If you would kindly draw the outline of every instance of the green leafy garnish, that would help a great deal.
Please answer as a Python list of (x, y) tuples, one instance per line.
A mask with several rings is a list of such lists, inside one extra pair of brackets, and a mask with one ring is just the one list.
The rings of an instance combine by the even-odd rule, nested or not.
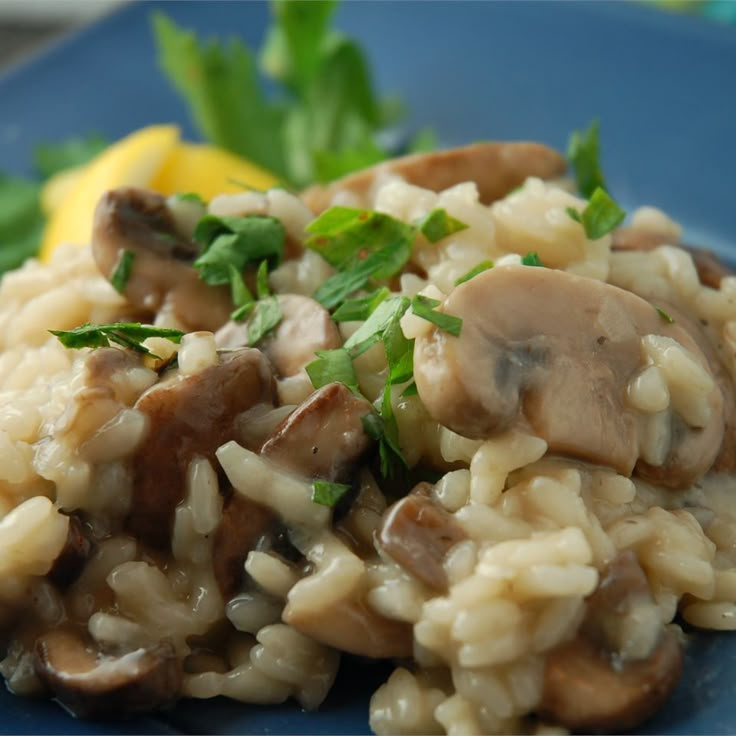
[(583, 226), (587, 238), (591, 240), (597, 240), (618, 227), (625, 218), (626, 212), (601, 188), (597, 188), (594, 192), (582, 213), (571, 207), (566, 209), (568, 215)]
[(470, 280), (481, 273), (494, 267), (494, 263), (490, 260), (486, 260), (481, 262), (455, 281), (455, 287)]
[(21, 265), (26, 259), (35, 255), (39, 246), (44, 225), (44, 219), (40, 204), (40, 188), (38, 184), (20, 178), (7, 176), (0, 174), (0, 200), (3, 204), (0, 208), (0, 275)]
[(119, 293), (123, 293), (131, 274), (135, 257), (135, 253), (129, 250), (123, 249), (115, 266), (112, 274), (110, 278), (110, 283)]
[(315, 293), (313, 298), (329, 309), (335, 308), (352, 294), (365, 286), (372, 279), (385, 279), (398, 273), (409, 259), (411, 252), (411, 245), (402, 241), (398, 241), (378, 251), (373, 253), (349, 270), (337, 273), (327, 279)]
[(352, 489), (350, 485), (320, 480), (315, 480), (312, 484), (312, 493), (311, 500), (315, 503), (331, 508), (335, 507), (342, 497)]
[(663, 321), (667, 322), (669, 324), (675, 324), (675, 319), (670, 316), (667, 312), (660, 308), (655, 306), (655, 309)]
[(607, 189), (600, 163), (599, 138), (599, 120), (594, 120), (587, 130), (573, 132), (569, 138), (567, 156), (574, 169), (578, 191), (586, 198), (590, 198), (597, 188)]
[(521, 257), (521, 264), (525, 266), (538, 267), (544, 267), (543, 263), (536, 252), (530, 252)]
[(177, 200), (185, 202), (191, 202), (205, 206), (205, 203), (200, 194), (193, 192), (185, 192), (183, 193), (176, 193), (174, 196)]
[[(297, 2), (277, 0), (271, 4), (274, 18), (259, 55), (235, 39), (226, 44), (211, 40), (204, 43), (193, 33), (181, 28), (160, 12), (154, 15), (153, 26), (160, 65), (181, 95), (188, 101), (196, 126), (205, 138), (260, 165), (294, 186), (331, 179), (385, 158), (387, 153), (377, 140), (377, 134), (390, 119), (376, 97), (364, 55), (355, 43), (330, 27), (337, 3), (320, 0)], [(261, 86), (257, 68), (258, 57), (271, 87)]]
[(366, 259), (369, 255), (398, 242), (406, 243), (410, 248), (414, 241), (417, 230), (412, 226), (381, 212), (337, 206), (333, 206), (327, 210), (309, 224), (306, 229), (310, 235), (305, 242), (305, 246), (316, 252), (334, 267), (343, 270), (347, 269)]
[(390, 295), (390, 290), (386, 287), (381, 287), (365, 297), (347, 300), (342, 303), (332, 315), (332, 319), (337, 322), (352, 321), (365, 321), (374, 312), (378, 305), (387, 299)]
[(406, 297), (395, 297), (380, 303), (362, 325), (349, 337), (344, 346), (350, 353), (353, 358), (357, 357), (366, 351), (377, 342), (384, 339), (387, 330), (403, 316), (410, 304), (410, 300)]
[(87, 323), (72, 330), (49, 330), (51, 334), (55, 335), (64, 346), (71, 349), (79, 349), (87, 347), (96, 348), (109, 346), (116, 344), (143, 354), (158, 358), (155, 354), (142, 345), (143, 341), (151, 337), (161, 337), (178, 344), (185, 333), (180, 330), (150, 326), (135, 322), (119, 322), (99, 325)]
[(249, 347), (254, 347), (262, 339), (270, 333), (281, 321), (283, 316), (280, 307), (278, 297), (272, 296), (256, 302), (249, 319), (248, 326)]
[(268, 280), (268, 260), (263, 260), (259, 265), (256, 276), (256, 292), (259, 300), (271, 296), (271, 292)]
[(97, 134), (91, 134), (85, 137), (73, 137), (59, 143), (43, 143), (36, 146), (33, 152), (33, 156), (35, 167), (44, 179), (66, 169), (80, 166), (88, 162), (108, 146), (110, 142), (102, 136)]
[(274, 264), (280, 263), (284, 251), (285, 229), (281, 221), (273, 217), (260, 215), (248, 215), (244, 217), (219, 217), (212, 215), (207, 215), (200, 220), (195, 228), (194, 239), (205, 246), (203, 252), (194, 263), (194, 267), (199, 271), (200, 278), (206, 283), (211, 285), (230, 284), (231, 265), (241, 273), (247, 265), (267, 259)]
[(460, 335), (462, 328), (462, 319), (456, 316), (436, 311), (436, 307), (440, 305), (440, 301), (423, 295), (416, 295), (411, 302), (411, 306), (413, 313), (437, 326), (444, 331), (456, 337)]
[(308, 364), (305, 369), (315, 389), (334, 382), (342, 383), (356, 393), (359, 393), (358, 383), (350, 354), (344, 347), (336, 349), (316, 351), (317, 359)]
[(240, 313), (241, 308), (254, 303), (254, 298), (244, 280), (241, 272), (231, 263), (228, 264), (231, 294), (231, 298), (236, 308), (236, 312)]
[(445, 209), (438, 208), (433, 210), (418, 222), (417, 226), (420, 232), (426, 237), (429, 242), (434, 243), (454, 233), (468, 228), (468, 225), (449, 215)]

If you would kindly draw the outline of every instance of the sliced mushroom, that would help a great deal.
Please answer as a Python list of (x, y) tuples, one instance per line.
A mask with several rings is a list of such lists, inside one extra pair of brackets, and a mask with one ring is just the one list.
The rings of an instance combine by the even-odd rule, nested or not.
[(259, 350), (243, 349), (222, 355), (220, 363), (191, 376), (156, 385), (143, 394), (136, 404), (136, 408), (148, 417), (149, 428), (147, 437), (130, 461), (134, 472), (133, 495), (128, 527), (141, 539), (155, 546), (164, 547), (169, 544), (174, 509), (184, 496), (187, 467), (193, 456), (198, 455), (213, 460), (216, 449), (227, 441), (234, 440), (247, 444), (238, 429), (238, 419), (241, 414), (257, 404), (273, 402), (273, 380), (268, 361)]
[(75, 514), (70, 514), (66, 543), (47, 575), (48, 579), (58, 587), (63, 589), (69, 586), (79, 577), (85, 564), (93, 551), (93, 546), (90, 536), (79, 518)]
[[(647, 580), (633, 553), (629, 552), (621, 555), (612, 563), (596, 590), (588, 600), (585, 618), (577, 638), (560, 645), (547, 654), (543, 693), (539, 709), (541, 715), (577, 732), (618, 732), (636, 727), (660, 709), (679, 681), (682, 669), (682, 648), (676, 635), (661, 625), (656, 605), (652, 599)], [(627, 628), (648, 626), (653, 633), (643, 651), (627, 654)]]
[(675, 245), (687, 251), (692, 257), (701, 284), (718, 290), (721, 281), (724, 276), (734, 275), (734, 271), (720, 260), (716, 254), (709, 250), (671, 242), (667, 234), (654, 231), (623, 227), (614, 231), (612, 237), (612, 250), (617, 251), (650, 251), (662, 245)]
[[(278, 297), (282, 318), (272, 334), (261, 341), (259, 348), (264, 351), (272, 362), (276, 375), (280, 378), (289, 378), (303, 373), (304, 367), (315, 359), (315, 351), (337, 348), (343, 344), (336, 324), (332, 320), (328, 311), (313, 299), (299, 295), (286, 294)], [(215, 334), (216, 345), (220, 348), (231, 348), (247, 346), (249, 342), (247, 324), (230, 321)]]
[(385, 618), (373, 610), (361, 598), (347, 597), (329, 606), (329, 610), (303, 607), (296, 611), (287, 604), (282, 620), (315, 640), (339, 650), (360, 656), (379, 659), (408, 657), (412, 655), (413, 647), (413, 635), (412, 626), (408, 623)]
[(122, 291), (132, 306), (153, 314), (166, 302), (180, 321), (190, 330), (215, 330), (227, 322), (232, 306), (228, 289), (224, 287), (212, 287), (202, 282), (192, 265), (199, 253), (199, 247), (179, 232), (165, 198), (155, 192), (133, 188), (120, 188), (106, 193), (99, 201), (95, 214), (92, 238), (93, 253), (99, 270), (108, 280), (112, 277), (123, 253), (127, 251), (134, 254), (131, 273)]
[(448, 150), (400, 157), (344, 177), (327, 186), (312, 186), (303, 193), (302, 198), (316, 214), (327, 209), (338, 194), (348, 193), (356, 199), (359, 206), (370, 206), (369, 196), (377, 180), (383, 175), (398, 175), (411, 184), (438, 192), (462, 182), (472, 181), (477, 184), (481, 203), (488, 204), (503, 197), (531, 176), (546, 179), (558, 178), (566, 171), (565, 159), (557, 152), (543, 144), (531, 142), (485, 142)]
[(466, 534), (453, 517), (425, 492), (430, 485), (425, 483), (413, 490), (409, 495), (395, 503), (386, 510), (378, 538), (381, 548), (401, 566), (428, 586), (439, 591), (446, 591), (448, 583), (443, 561), (448, 551), (456, 544), (466, 538)]
[[(442, 310), (463, 319), (461, 335), (456, 338), (436, 327), (415, 341), (414, 372), (419, 394), (433, 418), (463, 436), (482, 439), (518, 426), (546, 440), (551, 451), (611, 467), (629, 476), (638, 460), (641, 432), (638, 413), (626, 402), (627, 384), (642, 367), (641, 337), (650, 334), (668, 336), (685, 348), (702, 367), (710, 372), (707, 360), (690, 335), (678, 325), (665, 322), (648, 302), (629, 292), (601, 282), (552, 269), (513, 266), (490, 269), (456, 288), (445, 301)], [(658, 480), (671, 487), (685, 487), (711, 467), (724, 437), (723, 398), (715, 383), (708, 395), (710, 418), (702, 429), (683, 425), (673, 436)]]
[(232, 493), (223, 507), (222, 519), (213, 539), (212, 558), (214, 575), (224, 599), (228, 600), (239, 590), (244, 577), (244, 564), (249, 552), (258, 547), (260, 542), (271, 533), (277, 523), (276, 516), (271, 510), (252, 501), (237, 493)]
[(118, 657), (104, 656), (78, 634), (68, 629), (56, 629), (37, 639), (35, 651), (34, 666), (37, 674), (48, 686), (58, 700), (76, 716), (95, 717), (128, 716), (150, 712), (173, 702), (179, 694), (181, 683), (181, 668), (171, 644), (162, 643), (150, 648), (140, 649)]
[(330, 481), (347, 481), (359, 458), (369, 449), (371, 442), (363, 429), (362, 418), (371, 413), (371, 406), (367, 400), (357, 397), (343, 384), (331, 383), (316, 391), (278, 426), (262, 446), (261, 453), (285, 469), (309, 478), (318, 478)]

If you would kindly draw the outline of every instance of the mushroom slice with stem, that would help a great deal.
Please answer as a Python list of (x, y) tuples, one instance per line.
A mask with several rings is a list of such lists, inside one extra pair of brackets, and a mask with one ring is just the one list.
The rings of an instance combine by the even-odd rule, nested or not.
[(286, 469), (308, 478), (317, 478), (329, 481), (344, 481), (349, 477), (356, 463), (372, 444), (364, 430), (361, 419), (372, 412), (369, 401), (354, 395), (344, 384), (332, 383), (324, 386), (316, 391), (275, 428), (261, 449), (261, 454)]
[(102, 195), (95, 212), (92, 237), (93, 256), (100, 271), (106, 278), (111, 279), (125, 251), (133, 254), (131, 273), (124, 285), (122, 292), (133, 307), (149, 313), (157, 312), (166, 302), (176, 318), (190, 330), (215, 330), (227, 322), (232, 306), (229, 292), (226, 287), (212, 287), (202, 282), (192, 264), (199, 254), (199, 246), (179, 232), (174, 218), (164, 197), (152, 191), (133, 188), (119, 188)]
[(704, 418), (692, 426), (670, 408), (673, 430), (665, 446), (658, 472), (659, 482), (670, 487), (685, 487), (711, 467), (724, 437), (723, 397), (711, 374), (707, 360), (687, 331), (662, 319), (653, 306), (635, 294), (598, 281), (547, 268), (508, 266), (487, 270), (453, 290), (439, 310), (463, 319), (458, 338), (435, 326), (415, 341), (414, 374), (420, 397), (435, 420), (459, 434), (474, 439), (490, 438), (517, 426), (547, 441), (550, 451), (608, 466), (631, 476), (648, 436), (645, 420), (649, 415), (631, 405), (627, 397), (628, 385), (646, 365), (641, 341), (646, 336), (661, 336), (672, 341), (666, 344), (681, 348), (704, 379)]
[(428, 495), (430, 484), (422, 483), (404, 498), (396, 502), (386, 510), (378, 536), (378, 543), (383, 550), (405, 569), (431, 588), (441, 591), (447, 590), (447, 576), (442, 563), (449, 549), (467, 537), (465, 532), (450, 514)]
[(63, 627), (44, 634), (36, 642), (34, 662), (36, 673), (66, 708), (79, 717), (129, 716), (150, 712), (173, 702), (179, 694), (181, 683), (181, 671), (179, 662), (171, 645), (165, 642), (149, 648), (142, 648), (117, 657), (103, 655), (77, 633)]
[(610, 564), (597, 589), (587, 600), (585, 618), (577, 637), (556, 647), (547, 654), (542, 700), (538, 710), (541, 715), (577, 732), (619, 732), (636, 727), (659, 710), (678, 683), (682, 670), (682, 648), (676, 632), (662, 626), (658, 608), (651, 595), (647, 579), (632, 551), (621, 554)]
[(128, 527), (141, 539), (157, 547), (165, 547), (170, 540), (174, 510), (183, 497), (188, 464), (196, 454), (213, 461), (216, 449), (229, 440), (236, 440), (246, 444), (239, 427), (239, 419), (244, 412), (258, 404), (273, 404), (273, 379), (268, 361), (260, 351), (247, 348), (221, 354), (220, 363), (192, 375), (156, 385), (143, 394), (134, 407), (148, 418), (148, 432), (145, 440), (130, 460), (134, 475), (131, 510), (128, 519)]
[(398, 175), (410, 184), (438, 192), (463, 182), (472, 181), (476, 183), (481, 203), (488, 204), (503, 197), (530, 177), (550, 179), (561, 177), (566, 169), (565, 159), (556, 151), (542, 144), (533, 142), (483, 142), (448, 150), (409, 155), (391, 160), (349, 175), (325, 186), (313, 186), (302, 193), (302, 199), (316, 214), (327, 209), (338, 196), (348, 194), (360, 206), (371, 206), (370, 196), (375, 185), (383, 176)]

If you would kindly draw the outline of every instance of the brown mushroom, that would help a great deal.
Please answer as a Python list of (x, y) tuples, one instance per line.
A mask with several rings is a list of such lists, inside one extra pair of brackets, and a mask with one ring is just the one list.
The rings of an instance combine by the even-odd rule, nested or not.
[(422, 483), (404, 498), (396, 502), (386, 510), (378, 536), (378, 543), (384, 551), (406, 570), (431, 588), (444, 592), (448, 586), (447, 576), (442, 563), (448, 551), (456, 544), (466, 538), (466, 534), (453, 517), (425, 492), (430, 484)]
[(156, 385), (143, 394), (135, 406), (148, 417), (148, 435), (131, 460), (134, 475), (131, 510), (127, 526), (141, 539), (155, 546), (164, 547), (169, 544), (174, 510), (183, 497), (188, 464), (195, 455), (213, 459), (217, 448), (228, 440), (244, 441), (239, 430), (238, 417), (254, 405), (273, 402), (273, 380), (268, 362), (260, 351), (251, 348), (222, 354), (220, 363), (193, 375)]
[(62, 704), (76, 716), (93, 717), (129, 716), (151, 712), (173, 702), (179, 694), (181, 683), (181, 668), (171, 644), (162, 643), (150, 648), (142, 648), (118, 657), (104, 656), (78, 634), (69, 629), (63, 628), (51, 631), (38, 639), (35, 647), (34, 666), (37, 674)]
[(239, 590), (244, 577), (244, 564), (250, 551), (257, 548), (264, 538), (271, 534), (277, 523), (276, 517), (271, 510), (252, 501), (237, 493), (232, 493), (226, 501), (223, 509), (221, 522), (214, 535), (212, 551), (213, 573), (223, 596), (227, 601)]
[[(313, 299), (301, 295), (287, 294), (278, 297), (282, 318), (272, 334), (261, 341), (259, 346), (272, 362), (276, 375), (281, 378), (287, 378), (301, 373), (306, 365), (316, 359), (315, 351), (340, 347), (342, 343), (337, 325), (332, 320), (328, 311)], [(230, 321), (215, 334), (216, 345), (220, 348), (234, 348), (248, 345), (248, 324)]]
[(411, 624), (386, 618), (375, 612), (361, 598), (347, 597), (329, 606), (328, 610), (317, 608), (301, 608), (297, 610), (288, 604), (283, 615), (283, 621), (308, 636), (326, 645), (342, 651), (361, 656), (378, 659), (408, 657), (412, 655), (413, 647), (413, 633)]
[(735, 274), (733, 270), (721, 261), (716, 254), (709, 250), (686, 245), (679, 243), (671, 243), (668, 234), (655, 231), (648, 231), (634, 228), (624, 227), (614, 231), (612, 235), (612, 251), (650, 251), (662, 245), (675, 245), (687, 251), (692, 257), (701, 284), (718, 290), (722, 277)]
[(276, 428), (262, 446), (261, 454), (286, 469), (309, 478), (318, 478), (330, 481), (344, 481), (348, 479), (356, 463), (372, 444), (363, 428), (362, 418), (371, 413), (371, 406), (367, 400), (357, 397), (343, 384), (331, 383), (317, 390)]
[(336, 195), (346, 192), (356, 198), (360, 206), (370, 206), (368, 198), (377, 179), (384, 174), (399, 175), (409, 183), (438, 192), (462, 182), (473, 181), (477, 184), (481, 203), (488, 204), (503, 197), (530, 176), (548, 179), (557, 178), (566, 171), (565, 159), (557, 152), (543, 144), (531, 142), (483, 142), (449, 150), (403, 156), (349, 175), (326, 186), (312, 186), (302, 194), (302, 199), (316, 214), (328, 208)]
[[(586, 603), (586, 615), (577, 638), (560, 645), (547, 654), (543, 693), (538, 713), (574, 731), (583, 732), (618, 732), (636, 727), (660, 709), (679, 681), (682, 669), (682, 650), (677, 635), (662, 626), (646, 578), (633, 553), (627, 552), (615, 559)], [(654, 630), (648, 650), (626, 655), (626, 626), (633, 624), (637, 626), (649, 625)]]
[(93, 550), (93, 545), (89, 533), (77, 515), (70, 513), (67, 537), (64, 547), (47, 574), (48, 579), (58, 587), (63, 589), (72, 584), (80, 575)]
[[(710, 373), (707, 360), (687, 331), (662, 319), (652, 305), (634, 294), (601, 282), (552, 269), (513, 266), (490, 269), (457, 287), (445, 301), (442, 310), (463, 319), (461, 334), (457, 338), (436, 327), (415, 341), (414, 374), (420, 396), (434, 419), (465, 437), (483, 439), (517, 426), (545, 439), (551, 451), (611, 467), (630, 476), (639, 457), (640, 431), (639, 414), (626, 401), (628, 383), (642, 367), (641, 337), (650, 334), (670, 337), (683, 347)], [(685, 487), (712, 467), (724, 434), (723, 396), (715, 383), (707, 396), (711, 416), (703, 428), (693, 428), (680, 421), (658, 473), (658, 481), (670, 487)]]
[(124, 252), (134, 253), (131, 273), (124, 287), (123, 293), (133, 307), (152, 314), (167, 302), (177, 318), (190, 330), (215, 330), (227, 322), (232, 306), (228, 289), (224, 287), (212, 287), (202, 282), (192, 265), (199, 253), (199, 246), (179, 233), (165, 198), (155, 192), (132, 188), (121, 188), (104, 193), (97, 206), (93, 223), (92, 246), (96, 263), (101, 273), (107, 278), (111, 278)]

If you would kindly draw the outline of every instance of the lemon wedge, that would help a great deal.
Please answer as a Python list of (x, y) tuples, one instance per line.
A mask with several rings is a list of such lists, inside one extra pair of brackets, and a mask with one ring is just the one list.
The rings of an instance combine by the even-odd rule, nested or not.
[(248, 161), (221, 149), (208, 145), (181, 142), (173, 151), (156, 175), (149, 187), (166, 195), (177, 193), (195, 192), (204, 199), (209, 200), (221, 193), (235, 193), (247, 188), (265, 190), (278, 184), (276, 177)]
[(60, 172), (49, 180), (42, 191), (42, 205), (48, 217), (39, 257), (46, 262), (59, 245), (69, 243), (81, 246), (89, 244), (95, 209), (100, 196), (109, 189), (126, 186), (147, 187), (168, 195), (180, 192), (195, 192), (207, 200), (222, 192), (238, 192), (245, 188), (266, 189), (279, 183), (276, 177), (248, 161), (214, 146), (181, 142), (179, 129), (173, 125), (157, 125), (143, 128), (112, 144), (86, 165)]

